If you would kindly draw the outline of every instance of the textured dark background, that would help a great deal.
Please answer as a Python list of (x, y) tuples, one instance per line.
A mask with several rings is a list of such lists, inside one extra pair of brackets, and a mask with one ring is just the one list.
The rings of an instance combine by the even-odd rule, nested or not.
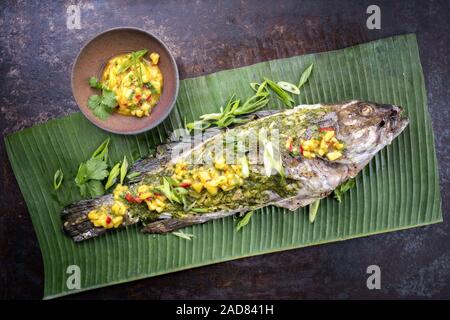
[[(137, 26), (154, 33), (166, 43), (176, 57), (182, 79), (277, 58), (341, 48), (368, 41), (393, 35), (413, 32), (417, 34), (428, 94), (429, 107), (432, 117), (440, 169), (440, 182), (443, 199), (444, 223), (426, 227), (238, 260), (100, 289), (71, 296), (66, 299), (90, 298), (175, 299), (203, 298), (210, 299), (253, 299), (376, 298), (450, 298), (450, 197), (450, 146), (448, 142), (450, 117), (448, 106), (450, 100), (449, 79), (449, 1), (222, 1), (165, 1), (68, 1), (62, 2), (0, 1), (0, 131), (3, 135), (77, 111), (70, 87), (71, 66), (78, 51), (87, 40), (107, 28), (121, 26)], [(17, 299), (41, 299), (43, 294), (43, 266), (39, 248), (25, 204), (11, 169), (2, 139), (0, 146), (1, 180), (0, 205), (0, 298)], [(366, 267), (372, 264), (380, 265), (382, 272), (382, 289), (371, 291), (366, 288)], [(81, 30), (67, 30), (66, 25), (66, 7), (73, 3), (81, 4)], [(366, 7), (374, 3), (381, 7), (381, 30), (367, 30), (366, 25)]]

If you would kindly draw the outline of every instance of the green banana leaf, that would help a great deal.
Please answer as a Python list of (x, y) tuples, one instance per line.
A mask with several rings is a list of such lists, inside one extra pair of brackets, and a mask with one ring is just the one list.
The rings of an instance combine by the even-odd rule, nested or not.
[[(410, 34), (383, 39), (341, 50), (281, 59), (182, 81), (175, 110), (166, 121), (150, 132), (135, 136), (111, 135), (95, 127), (78, 113), (15, 133), (6, 138), (7, 151), (15, 174), (29, 210), (42, 252), (45, 271), (45, 285), (44, 298), (51, 298), (81, 291), (238, 258), (336, 241), (442, 222), (441, 202), (433, 133), (427, 106), (424, 82), (415, 35)], [(263, 77), (297, 83), (301, 73), (310, 63), (314, 63), (313, 75), (295, 98), (297, 103), (337, 102), (353, 98), (404, 106), (411, 120), (409, 126), (393, 143), (378, 154), (356, 179), (356, 187), (344, 195), (341, 204), (331, 198), (322, 201), (314, 224), (309, 223), (307, 208), (293, 212), (273, 207), (267, 207), (254, 213), (250, 223), (239, 232), (235, 231), (236, 220), (231, 217), (187, 228), (182, 231), (196, 236), (190, 241), (171, 235), (144, 235), (135, 226), (92, 240), (76, 244), (61, 231), (60, 209), (64, 206), (81, 198), (73, 181), (79, 163), (86, 160), (100, 143), (107, 137), (111, 137), (110, 156), (112, 162), (120, 161), (125, 156), (133, 160), (146, 155), (173, 130), (205, 113), (216, 112), (233, 92), (243, 99), (253, 93), (248, 83), (261, 81)], [(70, 290), (67, 285), (70, 265), (80, 266), (80, 289)], [(61, 167), (65, 178), (59, 191), (53, 190), (53, 175)], [(269, 108), (283, 108), (279, 99), (272, 99)]]

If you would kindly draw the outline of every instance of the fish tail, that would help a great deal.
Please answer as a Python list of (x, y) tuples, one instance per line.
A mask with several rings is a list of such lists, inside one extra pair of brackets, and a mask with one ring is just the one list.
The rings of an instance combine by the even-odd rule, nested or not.
[(107, 229), (99, 227), (95, 227), (88, 218), (88, 213), (98, 207), (111, 201), (112, 197), (110, 194), (93, 199), (83, 200), (67, 206), (61, 211), (61, 217), (63, 224), (63, 231), (76, 242), (83, 241), (98, 236), (107, 232)]

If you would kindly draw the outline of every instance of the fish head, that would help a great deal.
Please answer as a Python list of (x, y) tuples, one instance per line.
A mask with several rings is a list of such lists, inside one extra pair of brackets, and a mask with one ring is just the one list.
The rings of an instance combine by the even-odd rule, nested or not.
[(399, 135), (408, 124), (409, 120), (404, 114), (402, 107), (395, 105), (358, 101), (352, 101), (336, 108), (336, 111), (339, 130), (336, 137), (345, 144), (346, 148), (344, 153), (345, 155), (341, 162), (352, 163), (367, 162), (371, 157), (385, 146), (391, 143), (393, 139)]

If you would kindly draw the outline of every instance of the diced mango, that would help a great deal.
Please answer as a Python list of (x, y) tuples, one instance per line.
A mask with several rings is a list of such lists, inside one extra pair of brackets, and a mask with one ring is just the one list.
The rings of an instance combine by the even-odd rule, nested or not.
[(216, 195), (218, 191), (217, 183), (216, 183), (213, 181), (209, 181), (207, 182), (206, 182), (204, 186), (205, 186), (206, 190), (212, 195)]
[(237, 174), (241, 175), (242, 171), (242, 166), (240, 165), (232, 164), (234, 165), (230, 165), (230, 166), (236, 174)]
[(333, 146), (336, 150), (343, 150), (344, 146), (344, 144), (342, 143), (336, 142), (338, 143), (334, 143)]
[(149, 191), (149, 186), (147, 185), (142, 185), (138, 187), (137, 190), (138, 193), (144, 193)]
[(147, 206), (150, 211), (152, 211), (156, 210), (157, 206), (155, 205), (153, 201), (147, 201), (146, 204), (147, 202)]
[(319, 141), (314, 139), (310, 139), (312, 140), (307, 140), (302, 143), (302, 146), (303, 150), (310, 151), (314, 151), (319, 145)]
[(156, 199), (152, 202), (158, 207), (164, 208), (165, 207), (165, 203), (161, 200), (160, 199)]
[(123, 220), (123, 217), (121, 216), (116, 216), (118, 217), (114, 217), (112, 220), (112, 222), (115, 228), (119, 227), (121, 224)]
[(329, 130), (331, 131), (324, 131), (323, 138), (324, 141), (329, 142), (334, 136), (335, 135), (335, 131)]
[(126, 212), (126, 207), (122, 202), (116, 201), (115, 202), (112, 206), (111, 209), (112, 214), (120, 216), (123, 216)]
[(339, 151), (335, 151), (327, 153), (327, 155), (326, 155), (329, 160), (332, 161), (339, 159), (341, 156), (342, 158), (342, 153)]
[(158, 64), (159, 60), (159, 56), (160, 57), (158, 53), (157, 53), (154, 52), (150, 54), (150, 58), (152, 62), (154, 65)]
[(203, 188), (203, 184), (201, 182), (195, 181), (197, 182), (192, 183), (192, 185), (191, 185), (195, 192), (196, 191), (198, 193), (200, 193), (201, 192)]
[(102, 225), (102, 224), (101, 220), (94, 220), (93, 223), (95, 227), (101, 227)]
[(93, 210), (89, 212), (88, 217), (91, 220), (97, 220), (99, 216), (97, 212), (95, 211), (97, 210)]
[(144, 200), (152, 197), (153, 195), (153, 193), (149, 192), (145, 192), (143, 193), (139, 193), (139, 198), (142, 200)]
[(327, 152), (327, 148), (320, 148), (317, 150), (317, 154), (320, 156), (322, 156)]
[(303, 151), (303, 156), (306, 158), (310, 159), (315, 158), (315, 154), (313, 152), (307, 151)]
[(215, 168), (219, 170), (223, 170), (227, 167), (226, 162), (224, 157), (219, 157), (215, 159), (215, 163), (214, 164)]
[(201, 180), (202, 183), (204, 183), (209, 180), (211, 179), (211, 177), (208, 172), (204, 171), (200, 171), (198, 175), (200, 180)]
[(329, 150), (328, 149), (328, 145), (327, 143), (323, 138), (320, 143), (319, 149)]
[(227, 183), (227, 179), (226, 177), (222, 175), (223, 176), (220, 176), (214, 179), (214, 182), (219, 186)]

